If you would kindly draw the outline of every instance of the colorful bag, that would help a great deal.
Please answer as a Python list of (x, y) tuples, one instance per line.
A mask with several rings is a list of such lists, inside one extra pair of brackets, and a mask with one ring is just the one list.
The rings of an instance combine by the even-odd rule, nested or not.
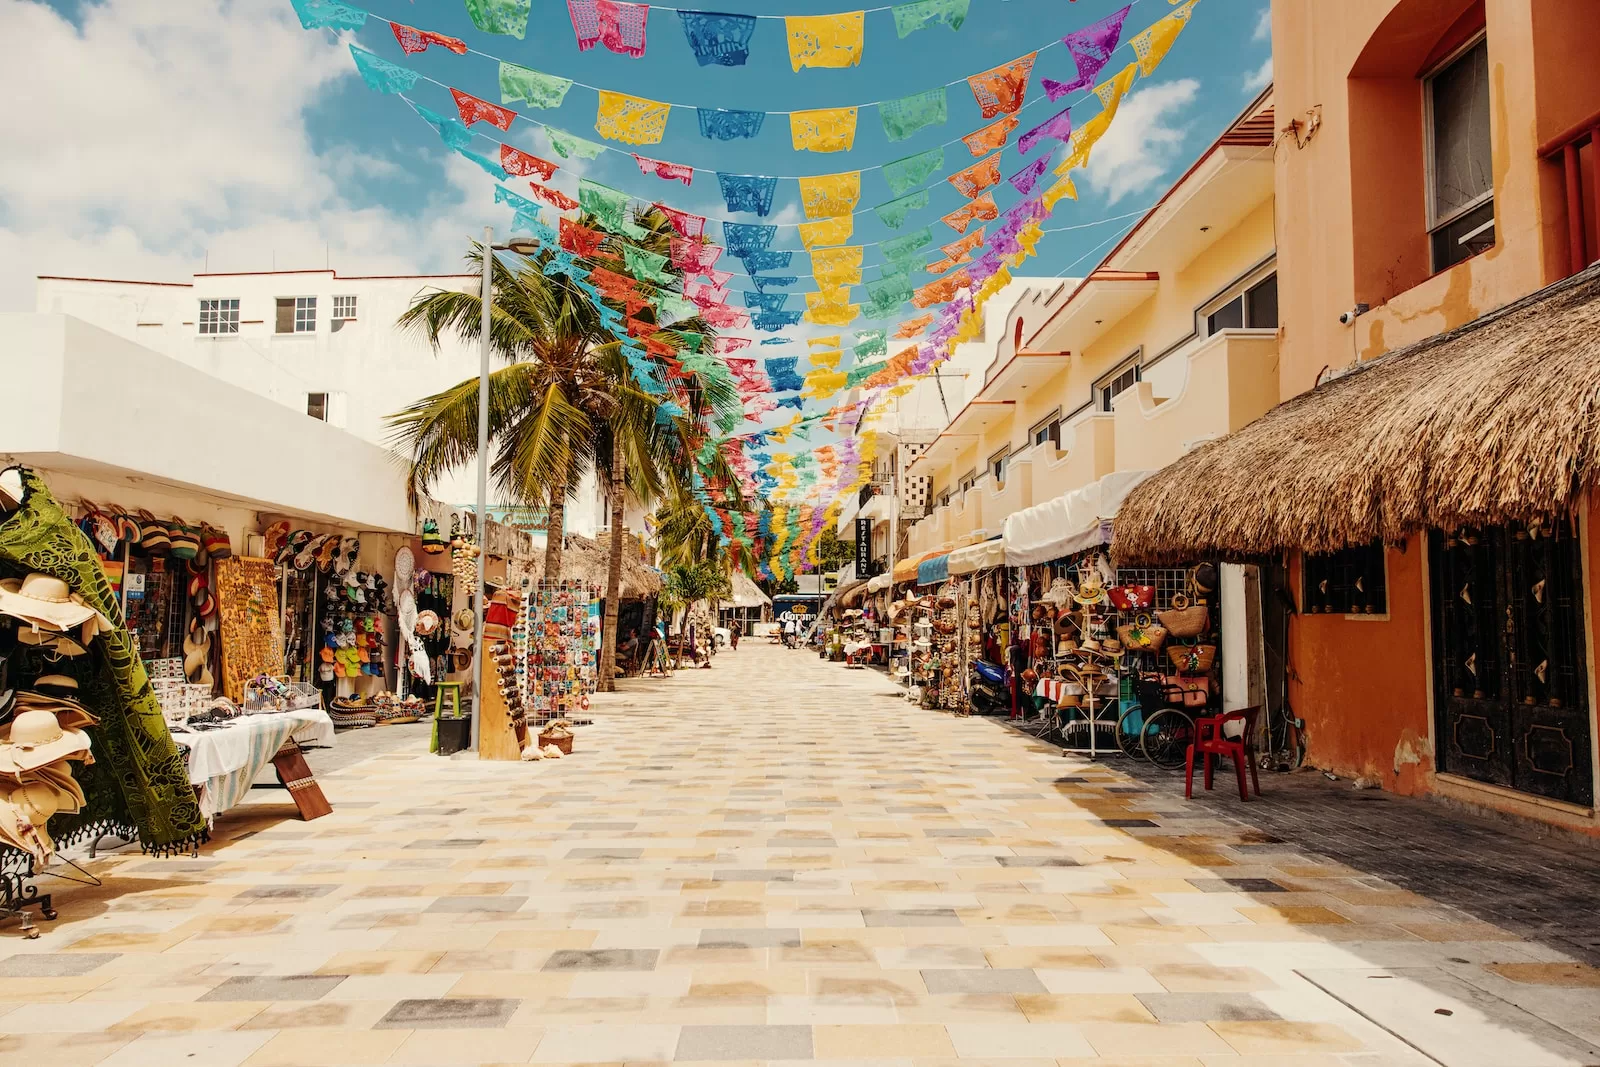
[(1167, 629), (1152, 622), (1149, 614), (1140, 614), (1133, 623), (1118, 626), (1117, 630), (1120, 641), (1127, 651), (1159, 651), (1165, 643), (1168, 636)]
[(1210, 671), (1214, 663), (1217, 649), (1215, 645), (1198, 644), (1196, 645), (1172, 645), (1167, 648), (1168, 657), (1177, 673), (1189, 675), (1203, 675)]
[(185, 561), (193, 561), (200, 555), (201, 542), (196, 529), (188, 525), (182, 520), (174, 517), (168, 527), (170, 542), (169, 553), (172, 558)]
[(1150, 609), (1154, 605), (1156, 592), (1155, 587), (1148, 585), (1122, 585), (1110, 587), (1107, 591), (1110, 601), (1117, 609), (1125, 611), (1129, 610), (1142, 611)]
[(430, 518), (424, 520), (421, 533), (421, 544), (424, 552), (431, 555), (437, 555), (443, 553), (447, 546), (447, 542), (440, 532), (436, 521)]
[(208, 558), (213, 561), (232, 557), (231, 543), (227, 533), (223, 530), (211, 527), (207, 524), (201, 523), (201, 537), (204, 550)]
[(1181, 691), (1181, 706), (1188, 708), (1204, 707), (1209, 701), (1210, 684), (1207, 675), (1189, 676), (1180, 674), (1175, 676), (1165, 676), (1164, 684), (1169, 694), (1169, 701), (1176, 695), (1171, 693), (1172, 689)]

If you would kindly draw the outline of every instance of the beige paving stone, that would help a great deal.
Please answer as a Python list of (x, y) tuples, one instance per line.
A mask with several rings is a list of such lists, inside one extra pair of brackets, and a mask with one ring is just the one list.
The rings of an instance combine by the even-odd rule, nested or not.
[(267, 1006), (266, 1002), (238, 1002), (199, 1003), (188, 1002), (152, 1004), (122, 1019), (113, 1025), (112, 1029), (139, 1031), (209, 1031), (239, 1029)]
[(335, 1041), (320, 1031), (300, 1029), (280, 1032), (246, 1060), (245, 1067), (336, 1067), (387, 1063), (411, 1034), (407, 1031), (349, 1031), (341, 1033)]
[(1285, 1056), (1316, 1052), (1332, 1053), (1361, 1051), (1364, 1047), (1362, 1043), (1343, 1029), (1333, 1024), (1280, 1020), (1263, 1021), (1216, 1021), (1206, 1024), (1242, 1055), (1262, 1055)]

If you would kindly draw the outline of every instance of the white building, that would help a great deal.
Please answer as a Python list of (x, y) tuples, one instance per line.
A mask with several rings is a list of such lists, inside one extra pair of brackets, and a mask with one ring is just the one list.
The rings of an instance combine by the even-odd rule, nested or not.
[[(37, 291), (37, 311), (76, 317), (240, 388), (387, 448), (392, 444), (387, 418), (414, 401), (478, 375), (480, 349), (446, 336), (436, 352), (421, 333), (401, 330), (396, 321), (418, 296), (434, 290), (474, 291), (480, 282), (472, 275), (341, 277), (334, 269), (245, 273), (201, 273), (184, 282), (127, 281), (84, 277), (40, 276)], [(584, 479), (567, 508), (567, 531), (593, 537), (609, 516), (593, 476)], [(430, 494), (442, 502), (464, 507), (476, 500), (475, 472), (469, 467), (442, 481)]]

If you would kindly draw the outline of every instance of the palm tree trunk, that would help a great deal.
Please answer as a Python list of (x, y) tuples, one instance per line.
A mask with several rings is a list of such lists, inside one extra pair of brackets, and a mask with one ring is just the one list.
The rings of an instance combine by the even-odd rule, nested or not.
[(608, 566), (599, 679), (599, 690), (603, 692), (615, 691), (617, 629), (619, 616), (622, 555), (624, 549), (625, 469), (622, 449), (613, 443), (610, 477), (610, 553)]
[(555, 581), (561, 578), (565, 508), (568, 485), (567, 471), (563, 471), (562, 477), (550, 486), (547, 529), (547, 543), (544, 564), (544, 580)]

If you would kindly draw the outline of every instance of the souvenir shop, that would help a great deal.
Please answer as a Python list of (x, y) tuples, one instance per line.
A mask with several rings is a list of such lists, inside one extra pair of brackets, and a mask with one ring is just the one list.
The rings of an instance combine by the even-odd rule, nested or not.
[[(523, 588), (496, 589), (485, 612), (485, 657), (481, 678), (482, 692), (479, 758), (491, 760), (530, 760), (571, 755), (575, 727), (589, 723), (590, 699), (596, 690), (601, 598), (599, 589), (578, 578), (570, 580), (527, 582)], [(451, 746), (447, 740), (438, 749), (443, 753)]]

